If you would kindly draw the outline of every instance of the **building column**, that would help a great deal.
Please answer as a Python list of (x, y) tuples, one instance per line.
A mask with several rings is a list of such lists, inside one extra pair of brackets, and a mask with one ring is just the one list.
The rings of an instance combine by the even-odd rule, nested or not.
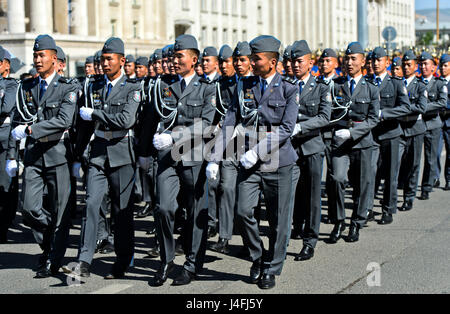
[(45, 34), (49, 33), (53, 33), (53, 6), (51, 0), (45, 0), (43, 1), (30, 1), (30, 29), (32, 33)]
[(8, 29), (10, 34), (25, 33), (25, 11), (24, 0), (8, 0)]
[(88, 36), (88, 7), (87, 0), (72, 0), (72, 11), (71, 28), (72, 34), (84, 36)]

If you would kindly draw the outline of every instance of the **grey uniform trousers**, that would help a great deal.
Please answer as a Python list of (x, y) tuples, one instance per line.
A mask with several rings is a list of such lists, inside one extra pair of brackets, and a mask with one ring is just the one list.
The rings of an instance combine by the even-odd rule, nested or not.
[(422, 192), (430, 192), (432, 191), (436, 174), (437, 164), (437, 155), (439, 143), (441, 128), (436, 129), (427, 131), (424, 136), (424, 155), (425, 153), (424, 166), (422, 180)]
[(219, 190), (219, 222), (219, 237), (223, 239), (232, 240), (234, 221), (236, 206), (236, 190), (239, 167), (239, 163), (236, 161), (223, 161), (221, 165), (221, 170)]
[(175, 256), (175, 247), (174, 232), (175, 216), (178, 206), (177, 198), (180, 191), (182, 192), (182, 207), (186, 209), (187, 216), (183, 231), (183, 238), (186, 257), (184, 268), (191, 273), (196, 273), (202, 271), (206, 250), (208, 222), (208, 211), (204, 206), (204, 189), (206, 179), (204, 165), (190, 166), (183, 166), (180, 161), (176, 166), (162, 162), (158, 163), (157, 186), (157, 203), (155, 211), (155, 221), (158, 241), (160, 245), (160, 254), (162, 263), (168, 263), (174, 260)]
[(424, 135), (422, 134), (411, 137), (406, 137), (402, 136), (400, 139), (399, 152), (399, 156), (401, 164), (398, 181), (402, 183), (404, 192), (403, 195), (404, 201), (413, 202), (416, 196), (419, 181), (420, 169), (420, 164), (422, 156), (422, 149), (424, 141)]
[[(291, 223), (292, 194), (293, 170), (294, 164), (280, 168), (273, 172), (263, 172), (253, 169), (247, 170), (242, 167), (239, 170), (237, 190), (238, 194), (237, 217), (236, 222), (243, 239), (244, 245), (249, 248), (250, 255), (252, 262), (262, 257), (263, 263), (263, 273), (271, 275), (280, 275), (282, 271), (283, 266), (286, 255)], [(258, 223), (254, 216), (254, 209), (258, 205), (260, 190), (263, 192), (267, 210), (267, 216), (269, 224), (269, 249), (265, 251), (259, 234)]]
[[(66, 250), (70, 227), (70, 211), (67, 206), (70, 194), (71, 187), (70, 180), (70, 173), (68, 164), (63, 164), (58, 166), (46, 168), (38, 166), (27, 166), (24, 171), (23, 178), (23, 209), (24, 219), (30, 226), (37, 243), (40, 245), (45, 255), (48, 255), (52, 264), (56, 266), (60, 266)], [(48, 204), (43, 209), (43, 195), (45, 186), (47, 188), (48, 196)]]
[(115, 168), (107, 166), (103, 169), (94, 165), (90, 165), (88, 171), (86, 207), (83, 216), (81, 239), (78, 260), (91, 264), (95, 251), (100, 215), (99, 207), (102, 202), (109, 189), (111, 202), (111, 211), (114, 227), (114, 245), (117, 258), (116, 264), (120, 269), (116, 269), (118, 272), (125, 271), (130, 263), (134, 253), (134, 240), (133, 199), (132, 195), (135, 177), (135, 168), (131, 165), (127, 165)]

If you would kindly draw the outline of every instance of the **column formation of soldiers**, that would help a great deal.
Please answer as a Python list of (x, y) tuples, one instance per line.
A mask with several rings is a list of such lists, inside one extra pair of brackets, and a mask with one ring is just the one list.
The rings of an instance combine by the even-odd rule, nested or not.
[[(273, 36), (260, 36), (249, 42), (239, 42), (235, 48), (225, 45), (218, 51), (214, 46), (199, 50), (196, 37), (181, 34), (173, 44), (157, 50), (149, 57), (125, 56), (125, 43), (119, 38), (109, 38), (101, 50), (85, 61), (85, 78), (64, 78), (65, 54), (50, 35), (40, 35), (35, 40), (33, 58), (36, 75), (19, 81), (9, 78), (7, 51), (0, 46), (0, 187), (0, 241), (4, 244), (18, 204), (19, 165), (23, 164), (20, 204), (24, 223), (29, 226), (42, 251), (36, 271), (36, 278), (54, 276), (61, 270), (89, 278), (94, 254), (115, 252), (116, 260), (105, 279), (123, 278), (134, 259), (134, 203), (142, 203), (135, 218), (154, 216), (155, 227), (147, 232), (155, 235), (156, 244), (149, 254), (162, 260), (152, 285), (162, 286), (174, 269), (175, 255), (185, 255), (185, 263), (172, 285), (188, 285), (202, 271), (209, 238), (219, 234), (218, 241), (208, 248), (223, 254), (231, 253), (228, 246), (235, 230), (242, 236), (244, 246), (241, 252), (252, 261), (249, 281), (263, 289), (274, 288), (276, 276), (281, 275), (290, 239), (303, 239), (303, 248), (295, 257), (296, 262), (312, 259), (319, 236), (320, 223), (324, 221), (335, 224), (327, 243), (336, 243), (342, 238), (349, 242), (358, 242), (362, 226), (375, 219), (374, 200), (384, 180), (379, 224), (391, 224), (397, 211), (397, 190), (402, 187), (404, 201), (399, 211), (411, 211), (417, 193), (423, 147), (425, 154), (420, 200), (429, 199), (436, 182), (440, 154), (439, 143), (442, 134), (447, 152), (444, 190), (450, 190), (450, 101), (447, 93), (450, 82), (450, 56), (445, 54), (440, 58), (438, 74), (436, 61), (427, 51), (418, 55), (410, 49), (391, 63), (385, 49), (378, 47), (367, 54), (358, 42), (350, 43), (341, 61), (335, 50), (328, 48), (315, 60), (307, 41), (296, 41), (280, 54), (281, 42)], [(63, 264), (72, 217), (77, 205), (77, 179), (83, 181), (86, 195), (76, 268), (70, 269)], [(259, 231), (260, 209), (263, 202), (269, 225), (269, 246), (265, 248)], [(348, 235), (344, 236), (346, 190), (351, 187), (353, 203)], [(326, 195), (328, 202), (327, 220), (322, 217), (322, 199)], [(322, 190), (324, 156), (327, 164), (326, 185)]]

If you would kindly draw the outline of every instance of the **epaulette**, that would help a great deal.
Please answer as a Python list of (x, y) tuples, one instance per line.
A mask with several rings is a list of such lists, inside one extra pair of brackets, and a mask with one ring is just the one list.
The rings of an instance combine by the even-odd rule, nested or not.
[(76, 79), (71, 78), (67, 77), (61, 77), (57, 80), (62, 83), (71, 84), (77, 81), (76, 80)]
[(430, 84), (428, 83), (430, 82), (425, 82), (425, 79), (422, 77), (421, 76), (418, 80), (421, 82), (422, 82), (426, 85)]
[(441, 76), (437, 79), (439, 80), (447, 82), (447, 80), (443, 77)]
[(343, 84), (347, 82), (347, 78), (345, 77), (341, 76), (333, 79), (335, 82), (335, 83), (339, 84)]
[(208, 81), (206, 78), (201, 77), (199, 80), (199, 82), (203, 83), (210, 84), (216, 83), (216, 80), (212, 81)]
[(403, 78), (401, 78), (397, 76), (391, 76), (391, 80), (392, 79), (403, 81)]
[(177, 75), (164, 75), (162, 76), (161, 77), (161, 81), (162, 81), (167, 84), (170, 85), (178, 81), (179, 80)]
[(370, 83), (374, 86), (378, 88), (378, 86), (375, 80), (374, 79), (366, 78), (365, 77), (365, 81), (366, 81)]
[(135, 78), (128, 78), (127, 77), (126, 82), (133, 83), (138, 83), (138, 80)]
[(293, 85), (296, 85), (297, 81), (298, 80), (288, 77), (283, 77), (282, 80), (287, 82)]
[(319, 76), (315, 78), (315, 79), (317, 83), (321, 83), (327, 85), (331, 84), (330, 83), (330, 81), (324, 79), (323, 76)]

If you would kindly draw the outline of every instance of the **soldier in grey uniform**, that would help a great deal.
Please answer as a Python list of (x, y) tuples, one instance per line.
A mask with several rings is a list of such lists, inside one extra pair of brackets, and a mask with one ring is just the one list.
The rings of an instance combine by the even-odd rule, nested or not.
[(342, 233), (345, 229), (345, 186), (348, 175), (353, 187), (353, 211), (350, 229), (346, 241), (355, 242), (359, 240), (359, 231), (363, 226), (367, 217), (367, 206), (369, 194), (371, 170), (372, 148), (375, 143), (371, 131), (379, 122), (380, 101), (378, 87), (362, 76), (362, 69), (365, 63), (364, 51), (358, 42), (353, 42), (347, 47), (344, 63), (347, 76), (334, 79), (335, 108), (340, 108), (341, 112), (340, 116), (336, 118), (332, 147), (332, 188), (329, 197), (329, 211), (331, 220), (335, 225), (330, 236), (329, 243), (335, 243), (342, 237)]
[[(444, 168), (444, 175), (446, 182), (446, 186), (445, 184), (444, 190), (449, 191), (450, 189), (450, 94), (447, 99), (447, 107), (441, 112), (443, 121), (444, 121), (443, 134), (445, 144), (446, 152), (446, 160)], [(447, 89), (450, 88), (450, 54), (444, 54), (440, 60), (440, 69), (442, 77), (447, 81)]]
[[(68, 162), (70, 147), (68, 139), (68, 131), (73, 123), (78, 93), (78, 84), (73, 80), (61, 77), (56, 72), (56, 66), (57, 58), (55, 41), (49, 35), (41, 35), (36, 38), (34, 46), (34, 64), (40, 76), (23, 82), (19, 88), (19, 102), (14, 120), (18, 125), (12, 130), (8, 156), (8, 160), (14, 163), (17, 156), (17, 149), (16, 142), (26, 138), (24, 161), (25, 170), (23, 176), (23, 211), (24, 219), (31, 227), (35, 238), (43, 252), (39, 262), (36, 278), (45, 278), (57, 273), (61, 265), (66, 249), (70, 225), (70, 212), (66, 209), (70, 193), (70, 172)], [(43, 187), (47, 188), (49, 201), (46, 208), (43, 208)]]
[(411, 114), (401, 119), (400, 122), (403, 132), (402, 136), (400, 137), (399, 154), (401, 165), (398, 180), (403, 184), (403, 194), (404, 204), (398, 209), (401, 211), (408, 211), (412, 209), (418, 186), (419, 180), (420, 165), (425, 131), (426, 133), (426, 126), (423, 118), (427, 105), (426, 84), (416, 76), (417, 62), (417, 58), (413, 51), (410, 50), (405, 52), (402, 60), (402, 64), (404, 76), (404, 83), (406, 87), (410, 101), (411, 107)]
[(378, 169), (376, 176), (378, 183), (383, 177), (385, 182), (382, 203), (382, 217), (378, 224), (390, 224), (393, 220), (393, 216), (397, 211), (397, 189), (398, 175), (400, 164), (398, 159), (399, 153), (400, 137), (403, 133), (398, 119), (411, 113), (410, 103), (407, 91), (402, 79), (397, 77), (392, 77), (387, 73), (388, 58), (385, 50), (379, 46), (373, 50), (372, 57), (372, 65), (375, 73), (374, 82), (378, 87), (380, 92), (380, 108), (379, 117), (381, 121), (378, 126), (374, 128), (372, 132), (379, 145), (379, 153), (378, 166), (373, 164), (373, 169)]
[[(218, 221), (219, 229), (219, 239), (217, 243), (211, 246), (212, 250), (222, 253), (228, 253), (228, 242), (232, 237), (234, 221), (233, 222), (236, 199), (236, 190), (237, 168), (238, 164), (234, 155), (227, 160), (224, 160), (220, 165), (220, 171), (217, 172), (217, 176), (212, 179), (208, 179), (209, 189), (208, 202), (209, 213), (217, 208), (219, 217)], [(233, 96), (237, 86), (238, 78), (233, 65), (233, 50), (228, 45), (224, 45), (219, 52), (219, 65), (222, 75), (216, 84), (216, 114), (213, 123), (217, 128), (213, 134), (218, 134), (222, 126), (227, 111), (231, 104)]]
[(286, 76), (294, 79), (295, 77), (293, 70), (293, 68), (291, 56), (292, 47), (293, 46), (289, 45), (285, 48), (282, 58), (283, 58), (283, 65), (285, 73)]
[(135, 78), (136, 78), (136, 60), (134, 56), (132, 55), (127, 55), (126, 58), (126, 60), (124, 68), (124, 72), (127, 77), (132, 79)]
[[(183, 235), (185, 246), (186, 260), (181, 274), (175, 278), (172, 285), (186, 285), (195, 279), (196, 274), (202, 270), (205, 256), (208, 224), (208, 213), (204, 206), (205, 183), (203, 149), (204, 144), (203, 131), (212, 125), (214, 116), (215, 90), (214, 85), (197, 76), (194, 70), (199, 54), (197, 40), (192, 35), (181, 35), (176, 39), (174, 47), (174, 65), (180, 80), (174, 81), (163, 78), (155, 93), (160, 96), (155, 101), (154, 109), (158, 113), (150, 115), (154, 117), (159, 115), (160, 119), (145, 120), (154, 122), (145, 126), (143, 133), (143, 138), (148, 139), (153, 138), (153, 145), (158, 151), (157, 200), (155, 215), (158, 241), (160, 245), (161, 266), (156, 276), (154, 286), (163, 286), (174, 266), (175, 251), (174, 228), (175, 213), (178, 207), (177, 197), (180, 191), (182, 192), (182, 205), (187, 209), (187, 217)], [(150, 141), (146, 140), (142, 142), (140, 162), (150, 155), (151, 150)]]
[[(293, 224), (294, 228), (294, 233), (303, 235), (303, 248), (296, 258), (297, 261), (309, 260), (314, 254), (314, 249), (318, 240), (321, 217), (321, 186), (323, 159), (325, 148), (321, 134), (320, 129), (329, 124), (330, 119), (332, 98), (328, 82), (314, 77), (310, 74), (313, 64), (312, 53), (306, 41), (302, 40), (294, 43), (292, 47), (291, 55), (293, 70), (299, 86), (299, 113), (293, 136), (292, 143), (299, 157), (297, 164), (300, 170), (300, 180), (297, 185)], [(305, 225), (302, 231), (303, 220)]]
[(424, 136), (424, 149), (425, 155), (421, 189), (422, 191), (420, 198), (421, 200), (425, 200), (429, 199), (429, 194), (433, 188), (437, 166), (437, 155), (440, 135), (443, 124), (439, 114), (441, 110), (446, 108), (448, 94), (447, 83), (444, 78), (437, 78), (433, 76), (435, 66), (434, 59), (429, 52), (423, 52), (419, 58), (423, 81), (426, 83), (427, 87), (426, 89), (428, 98), (427, 108), (423, 118), (427, 128), (427, 130)]
[[(290, 139), (293, 133), (298, 113), (298, 93), (297, 86), (293, 80), (283, 77), (276, 72), (279, 57), (280, 41), (271, 36), (259, 36), (251, 42), (253, 70), (256, 76), (242, 79), (234, 96), (233, 102), (227, 113), (224, 123), (222, 135), (218, 137), (209, 166), (222, 160), (223, 153), (231, 140), (235, 129), (246, 127), (240, 136), (242, 142), (248, 134), (251, 140), (245, 142), (242, 157), (238, 156), (241, 164), (238, 177), (238, 199), (236, 223), (245, 244), (250, 249), (250, 257), (253, 263), (250, 269), (250, 280), (262, 289), (269, 289), (275, 287), (275, 276), (281, 274), (286, 252), (291, 221), (292, 169), (298, 157), (293, 148)], [(254, 209), (257, 205), (261, 189), (264, 193), (270, 230), (269, 235), (269, 247), (267, 252), (260, 237), (257, 222), (254, 216)], [(255, 139), (257, 132), (262, 136)]]
[(214, 82), (218, 80), (220, 78), (220, 74), (218, 73), (219, 61), (219, 57), (217, 49), (214, 47), (206, 47), (203, 52), (201, 56), (202, 56), (202, 66), (204, 74), (205, 79), (210, 82)]
[(12, 163), (8, 162), (9, 167), (7, 169), (7, 158), (9, 138), (11, 130), (11, 125), (16, 109), (16, 95), (18, 83), (15, 79), (2, 77), (6, 68), (5, 55), (6, 50), (0, 46), (0, 243), (6, 243), (8, 230), (15, 217), (18, 200), (18, 177), (16, 172), (10, 170)]
[[(114, 279), (123, 277), (132, 259), (134, 252), (134, 244), (133, 201), (132, 193), (135, 177), (135, 159), (133, 147), (131, 130), (136, 122), (136, 115), (141, 99), (140, 85), (134, 80), (126, 78), (121, 71), (125, 63), (124, 52), (124, 44), (121, 39), (113, 37), (107, 40), (102, 50), (101, 63), (106, 76), (97, 77), (88, 89), (87, 102), (80, 110), (80, 118), (89, 122), (89, 127), (84, 127), (78, 131), (77, 145), (76, 150), (78, 159), (89, 143), (89, 167), (87, 173), (87, 198), (78, 257), (79, 263), (77, 269), (81, 276), (88, 277), (90, 273), (90, 266), (94, 254), (99, 216), (99, 205), (108, 191), (110, 192), (112, 215), (114, 222), (114, 247), (117, 258), (110, 272), (104, 279)], [(74, 168), (75, 175), (79, 178), (79, 166)], [(93, 134), (94, 138), (90, 141)]]

